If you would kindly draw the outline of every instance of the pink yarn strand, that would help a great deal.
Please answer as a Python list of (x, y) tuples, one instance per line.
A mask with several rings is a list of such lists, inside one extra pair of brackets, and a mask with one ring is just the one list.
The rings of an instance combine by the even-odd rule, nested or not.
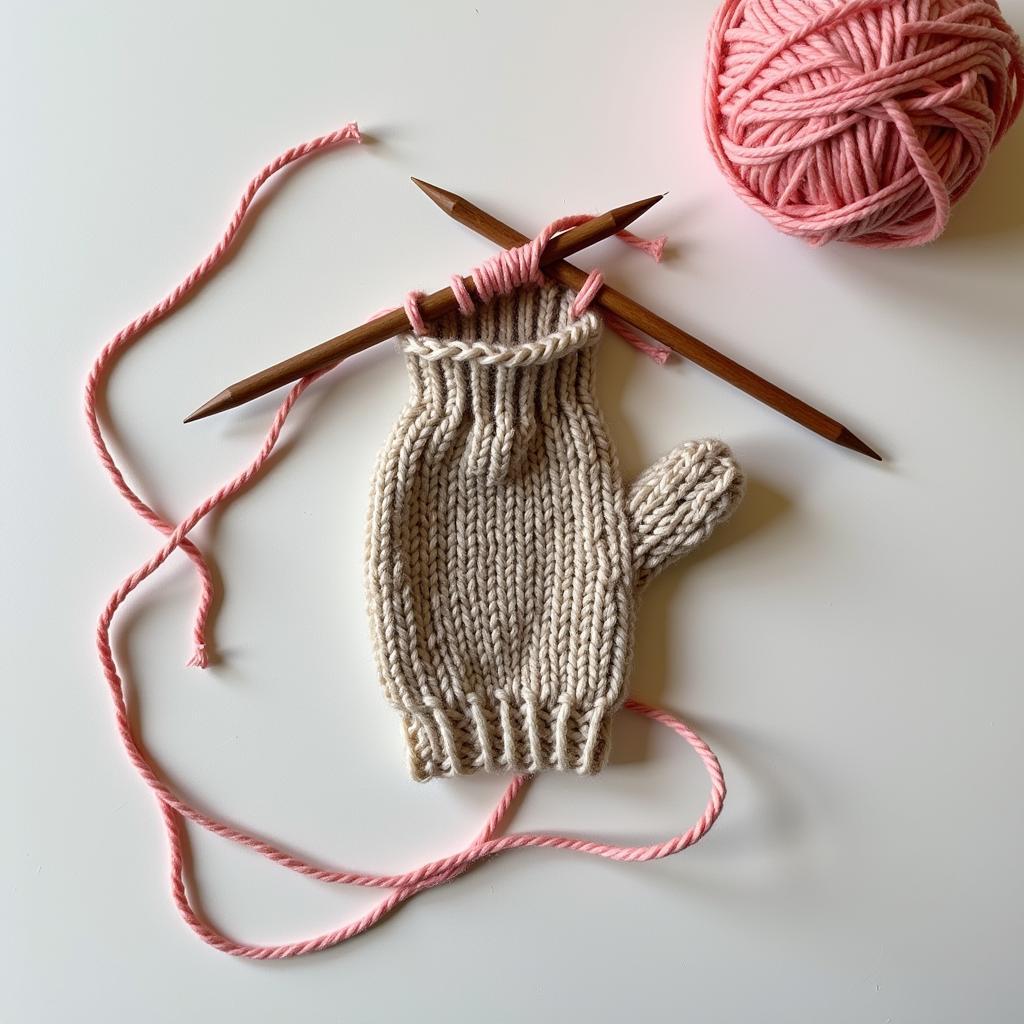
[[(276, 412), (260, 449), (242, 471), (198, 505), (176, 526), (159, 514), (134, 491), (115, 462), (100, 428), (97, 407), (110, 369), (118, 354), (179, 305), (185, 296), (208, 278), (225, 256), (259, 188), (278, 171), (297, 160), (343, 142), (360, 142), (358, 129), (353, 124), (289, 150), (267, 165), (249, 184), (223, 236), (206, 258), (166, 297), (115, 335), (99, 352), (85, 386), (85, 413), (89, 432), (100, 461), (117, 490), (135, 512), (165, 538), (160, 549), (119, 584), (106, 603), (97, 625), (96, 640), (100, 664), (113, 704), (116, 727), (127, 756), (157, 800), (165, 826), (170, 855), (171, 895), (182, 918), (204, 942), (231, 955), (256, 959), (278, 959), (326, 949), (366, 931), (406, 900), (423, 890), (453, 880), (483, 858), (528, 846), (558, 849), (623, 861), (647, 861), (673, 855), (696, 843), (712, 826), (721, 812), (726, 792), (720, 764), (712, 751), (687, 725), (668, 713), (631, 699), (625, 708), (673, 731), (695, 751), (708, 773), (712, 786), (705, 810), (689, 829), (655, 844), (623, 846), (545, 833), (498, 833), (527, 776), (514, 776), (477, 836), (461, 850), (398, 874), (377, 874), (319, 866), (203, 812), (175, 793), (137, 742), (128, 712), (124, 686), (109, 638), (115, 617), (131, 594), (180, 548), (192, 561), (200, 582), (200, 595), (193, 630), (195, 652), (190, 663), (203, 668), (208, 662), (206, 632), (213, 591), (208, 564), (187, 535), (215, 508), (229, 501), (262, 471), (276, 446), (292, 408), (309, 385), (329, 370), (306, 377), (293, 386)], [(234, 941), (203, 920), (191, 901), (185, 875), (186, 821), (250, 850), (290, 870), (324, 882), (387, 889), (388, 893), (373, 909), (337, 929), (303, 941), (274, 945), (258, 945)], [(525, 252), (516, 273), (535, 274)], [(505, 280), (497, 270), (494, 288)]]
[(638, 236), (626, 229), (617, 233), (616, 237), (627, 244), (647, 254), (656, 262), (662, 262), (667, 241), (667, 237), (663, 234), (652, 239), (648, 239)]

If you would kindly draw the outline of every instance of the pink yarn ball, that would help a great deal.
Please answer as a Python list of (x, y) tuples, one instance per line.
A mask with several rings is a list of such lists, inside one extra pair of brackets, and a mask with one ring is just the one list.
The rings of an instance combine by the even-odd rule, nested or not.
[(818, 245), (838, 239), (881, 248), (917, 245), (935, 240), (946, 227), (951, 205), (964, 195), (980, 173), (991, 150), (1017, 117), (1024, 99), (1024, 71), (1020, 43), (993, 0), (726, 0), (718, 11), (709, 33), (705, 87), (705, 134), (717, 162), (737, 194), (782, 231)]

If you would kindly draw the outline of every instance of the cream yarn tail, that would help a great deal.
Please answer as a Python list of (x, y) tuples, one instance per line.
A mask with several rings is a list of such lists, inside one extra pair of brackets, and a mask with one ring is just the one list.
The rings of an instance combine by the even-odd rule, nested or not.
[(367, 581), (371, 625), (380, 675), (387, 699), (401, 714), (413, 777), (419, 780), (486, 770), (597, 772), (607, 759), (610, 716), (622, 705), (632, 652), (636, 592), (662, 567), (699, 544), (732, 510), (742, 490), (742, 474), (724, 445), (714, 440), (683, 444), (650, 468), (626, 492), (594, 393), (594, 357), (601, 324), (593, 312), (572, 317), (573, 292), (547, 284), (500, 297), (473, 313), (437, 323), (435, 337), (407, 335), (399, 340), (410, 374), (410, 398), (380, 457), (372, 492), (368, 534)]

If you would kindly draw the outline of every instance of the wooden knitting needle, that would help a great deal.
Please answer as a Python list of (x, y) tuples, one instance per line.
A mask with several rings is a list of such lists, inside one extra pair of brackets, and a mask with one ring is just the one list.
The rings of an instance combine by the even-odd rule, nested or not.
[[(404, 310), (399, 309), (371, 321), (248, 377), (230, 386), (195, 410), (183, 422), (188, 423), (236, 407), (301, 378), (334, 365), (346, 357), (398, 334), (413, 330)], [(541, 254), (540, 264), (544, 267), (622, 230), (663, 198), (657, 196), (619, 207), (554, 237)], [(424, 320), (431, 321), (453, 312), (459, 307), (452, 288), (444, 288), (421, 299), (419, 305)], [(463, 284), (472, 297), (477, 298), (476, 286), (471, 277), (463, 277)]]
[[(830, 441), (880, 461), (881, 457), (845, 426), (763, 378), (606, 284), (598, 294), (593, 304), (620, 317), (631, 325), (734, 386)], [(495, 243), (510, 248), (527, 242), (528, 238), (456, 194), (415, 178), (411, 180), (437, 205), (451, 217)], [(580, 290), (587, 277), (586, 273), (564, 261), (545, 265), (546, 275), (573, 289)]]

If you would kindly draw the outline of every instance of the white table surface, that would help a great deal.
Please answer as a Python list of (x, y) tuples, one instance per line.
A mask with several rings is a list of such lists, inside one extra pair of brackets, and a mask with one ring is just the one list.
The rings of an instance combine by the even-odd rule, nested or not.
[[(625, 1020), (904, 1022), (1010, 1021), (1021, 1005), (1021, 873), (1021, 473), (1024, 283), (1024, 124), (1011, 134), (940, 243), (919, 251), (814, 250), (776, 233), (732, 196), (705, 150), (700, 127), (700, 61), (712, 0), (695, 3), (133, 3), (9, 5), (2, 34), (5, 408), (3, 782), (0, 1017), (10, 1022)], [(94, 621), (109, 591), (158, 545), (100, 474), (82, 429), (81, 383), (97, 347), (174, 284), (218, 236), (245, 180), (278, 151), (355, 118), (374, 141), (318, 158), (281, 181), (224, 272), (116, 366), (107, 421), (134, 482), (177, 517), (247, 460), (269, 423), (271, 401), (185, 428), (180, 417), (226, 383), (352, 325), (411, 286), (434, 286), (491, 249), (431, 206), (406, 180), (411, 173), (463, 192), (529, 231), (562, 212), (591, 211), (670, 189), (643, 228), (671, 234), (672, 258), (660, 268), (612, 241), (592, 253), (614, 283), (834, 415), (886, 454), (883, 466), (825, 443), (690, 364), (658, 369), (610, 337), (600, 358), (600, 396), (628, 476), (685, 437), (716, 434), (731, 442), (751, 479), (745, 505), (704, 551), (658, 580), (642, 604), (632, 692), (686, 715), (720, 753), (731, 791), (723, 818), (702, 844), (671, 860), (638, 867), (537, 850), (508, 855), (415, 900), (378, 929), (331, 952), (279, 964), (238, 961), (207, 948), (182, 924), (168, 898), (163, 834), (153, 801), (120, 750), (93, 648)], [(134, 599), (116, 631), (147, 746), (175, 785), (205, 808), (330, 863), (396, 870), (451, 849), (474, 833), (501, 785), (493, 777), (417, 786), (406, 779), (398, 726), (377, 685), (362, 599), (363, 527), (372, 462), (405, 397), (405, 368), (388, 346), (355, 360), (308, 396), (267, 479), (196, 535), (225, 583), (213, 639), (224, 663), (206, 674), (183, 668), (196, 583), (182, 559)], [(668, 735), (622, 720), (611, 767), (595, 780), (546, 777), (533, 787), (512, 824), (641, 842), (686, 827), (704, 804), (706, 781), (697, 761)], [(369, 906), (373, 893), (329, 890), (193, 830), (194, 869), (205, 914), (239, 939), (279, 942), (323, 930)], [(1024, 27), (1024, 1), (1006, 0), (1009, 19)]]

